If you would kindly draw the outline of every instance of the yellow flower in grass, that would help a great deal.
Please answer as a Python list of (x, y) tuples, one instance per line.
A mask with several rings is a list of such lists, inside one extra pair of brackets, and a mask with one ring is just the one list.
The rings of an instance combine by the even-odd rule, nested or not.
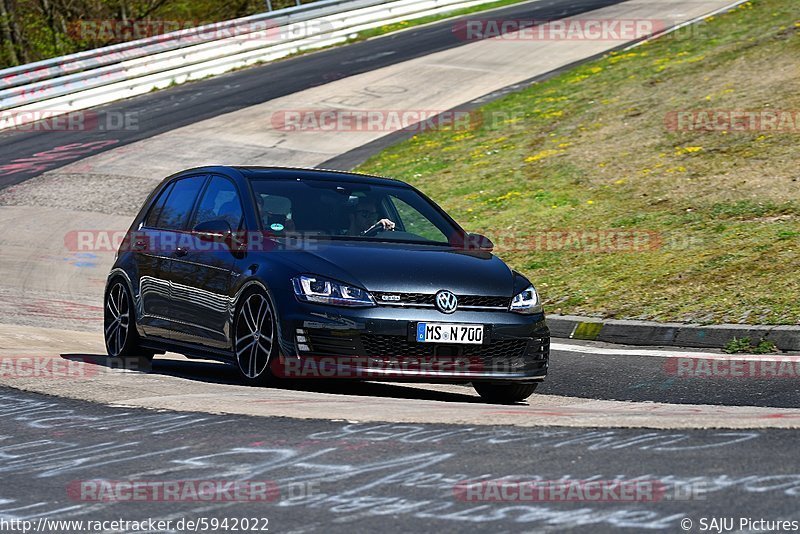
[(666, 169), (665, 173), (683, 173), (687, 171), (686, 167), (682, 166), (677, 166), (679, 167), (673, 167)]
[(528, 157), (525, 160), (525, 162), (533, 162), (541, 160), (561, 153), (561, 151), (553, 149), (547, 149)]

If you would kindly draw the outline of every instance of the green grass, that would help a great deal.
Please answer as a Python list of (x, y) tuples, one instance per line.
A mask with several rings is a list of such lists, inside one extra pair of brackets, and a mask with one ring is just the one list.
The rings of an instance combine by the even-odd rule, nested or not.
[[(536, 282), (550, 312), (607, 317), (702, 322), (787, 324), (800, 323), (800, 172), (796, 163), (800, 133), (668, 131), (665, 119), (678, 110), (800, 110), (800, 26), (795, 0), (756, 0), (691, 28), (625, 52), (614, 53), (482, 107), (484, 122), (470, 129), (429, 131), (390, 148), (366, 162), (359, 171), (398, 177), (417, 185), (455, 216), (467, 229), (487, 234), (498, 243), (497, 253)], [(561, 231), (634, 231), (652, 238), (647, 244), (614, 251), (564, 244), (548, 245), (542, 230)]]
[(735, 337), (727, 343), (723, 349), (724, 352), (731, 354), (739, 353), (764, 354), (775, 352), (777, 351), (775, 344), (771, 341), (763, 339), (754, 344), (751, 341), (750, 337), (737, 338)]

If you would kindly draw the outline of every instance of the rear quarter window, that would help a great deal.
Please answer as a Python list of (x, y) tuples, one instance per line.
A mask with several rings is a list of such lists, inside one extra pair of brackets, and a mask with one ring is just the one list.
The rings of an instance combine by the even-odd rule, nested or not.
[[(181, 230), (185, 228), (198, 195), (205, 181), (206, 176), (193, 176), (176, 180), (166, 196), (166, 200), (160, 208), (157, 219), (151, 227), (167, 230)], [(160, 198), (156, 206), (160, 203)]]
[(163, 209), (165, 203), (175, 183), (171, 182), (161, 191), (156, 200), (152, 205), (147, 215), (144, 220), (144, 226), (147, 227), (156, 228), (158, 224), (158, 220)]

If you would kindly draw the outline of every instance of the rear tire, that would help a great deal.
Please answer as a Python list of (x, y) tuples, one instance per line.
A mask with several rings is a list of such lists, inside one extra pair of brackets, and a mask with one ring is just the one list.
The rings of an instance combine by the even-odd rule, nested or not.
[(268, 296), (260, 291), (252, 291), (244, 294), (235, 316), (233, 347), (235, 362), (241, 379), (244, 384), (254, 386), (272, 385), (275, 381), (275, 377), (270, 369), (273, 358), (278, 354), (278, 342), (276, 321), (274, 310)]
[(130, 293), (124, 280), (117, 279), (110, 284), (105, 294), (104, 311), (104, 336), (106, 348), (109, 357), (123, 359), (141, 359), (152, 360), (154, 352), (141, 347), (140, 340), (136, 327), (134, 306)]
[(536, 391), (538, 383), (510, 383), (504, 384), (480, 382), (472, 384), (476, 391), (486, 402), (497, 404), (511, 404), (525, 400)]

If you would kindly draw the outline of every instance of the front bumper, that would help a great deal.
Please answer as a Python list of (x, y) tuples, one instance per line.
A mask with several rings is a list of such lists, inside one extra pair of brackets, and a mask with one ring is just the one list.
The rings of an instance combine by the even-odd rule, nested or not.
[[(545, 379), (549, 363), (550, 336), (542, 314), (527, 316), (504, 311), (476, 311), (466, 310), (447, 315), (432, 309), (380, 307), (345, 309), (313, 304), (298, 303), (289, 313), (280, 314), (280, 339), (283, 358), (273, 366), (273, 373), (290, 378), (345, 378), (398, 381), (444, 382), (497, 381), (535, 382)], [(413, 334), (417, 322), (481, 324), (486, 326), (486, 339), (483, 345), (418, 343)]]

